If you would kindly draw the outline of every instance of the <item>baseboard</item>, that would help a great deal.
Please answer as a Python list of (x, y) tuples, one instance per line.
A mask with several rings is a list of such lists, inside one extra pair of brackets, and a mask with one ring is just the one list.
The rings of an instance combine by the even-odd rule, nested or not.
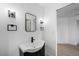
[(75, 43), (56, 43), (59, 44), (68, 44), (77, 46), (79, 44)]
[(46, 51), (45, 54), (45, 56), (51, 56), (51, 54), (50, 53)]
[(76, 45), (79, 46), (79, 43)]
[(55, 54), (50, 51), (49, 53), (49, 51), (45, 51), (45, 56), (57, 56)]

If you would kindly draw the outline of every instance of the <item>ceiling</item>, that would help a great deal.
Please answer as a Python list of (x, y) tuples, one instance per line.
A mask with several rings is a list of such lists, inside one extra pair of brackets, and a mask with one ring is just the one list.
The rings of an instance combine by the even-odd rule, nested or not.
[(60, 8), (70, 4), (71, 3), (39, 3), (39, 5), (45, 8), (51, 8), (60, 9)]
[(78, 16), (79, 14), (79, 3), (73, 3), (71, 4), (70, 4), (57, 10), (57, 16), (60, 17), (67, 17)]

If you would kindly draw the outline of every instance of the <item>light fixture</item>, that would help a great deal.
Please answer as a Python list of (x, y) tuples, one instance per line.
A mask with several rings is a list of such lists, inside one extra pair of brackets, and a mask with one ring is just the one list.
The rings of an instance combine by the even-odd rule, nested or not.
[(40, 30), (43, 31), (44, 31), (44, 18), (41, 18), (40, 21)]
[(44, 19), (42, 19), (44, 18), (40, 19), (40, 24), (43, 24), (44, 23)]

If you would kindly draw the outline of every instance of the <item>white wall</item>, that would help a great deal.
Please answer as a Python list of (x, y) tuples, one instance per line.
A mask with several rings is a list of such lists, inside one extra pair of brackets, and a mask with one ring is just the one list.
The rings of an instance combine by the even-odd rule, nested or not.
[(57, 20), (58, 24), (57, 22), (58, 26), (58, 41), (57, 39), (58, 43), (69, 44), (77, 45), (79, 42), (78, 36), (79, 38), (78, 34), (79, 30), (78, 29), (78, 25), (77, 21), (78, 19), (79, 21), (78, 17), (79, 19), (79, 16), (73, 16), (69, 17), (62, 17), (61, 19), (59, 16)]
[(45, 22), (44, 26), (45, 24), (45, 29), (43, 33), (43, 39), (45, 40), (46, 44), (46, 54), (50, 56), (52, 56), (56, 55), (56, 41), (57, 37), (56, 39), (57, 35), (57, 20), (56, 16), (57, 18), (56, 11), (56, 10), (64, 6), (68, 5), (69, 4), (65, 4), (61, 3), (63, 4), (59, 3), (49, 3), (45, 4), (39, 4), (45, 8), (45, 15), (44, 18)]
[[(51, 4), (41, 4), (40, 3), (41, 7), (37, 4), (0, 4), (0, 25), (1, 23), (0, 28), (0, 55), (19, 55), (18, 46), (20, 44), (24, 42), (29, 42), (30, 40), (31, 35), (33, 35), (39, 37), (39, 39), (41, 39), (45, 40), (46, 42), (46, 54), (51, 56), (52, 55), (56, 55), (56, 43), (57, 29), (57, 25), (56, 14), (56, 10), (68, 4), (55, 4), (57, 3), (53, 4), (53, 3)], [(25, 12), (29, 12), (36, 15), (38, 20), (37, 21), (38, 26), (37, 27), (37, 32), (33, 33), (29, 33), (25, 31)], [(41, 33), (39, 29), (39, 19), (43, 17), (45, 17), (45, 22), (46, 20), (45, 25), (45, 30), (42, 32), (42, 36)], [(17, 11), (16, 12), (16, 19), (12, 20), (14, 19), (9, 19), (8, 17), (7, 10), (10, 9)], [(11, 24), (10, 23), (16, 24), (18, 28), (17, 29), (19, 30), (12, 32), (7, 31), (7, 24)], [(41, 36), (43, 37), (42, 39), (41, 37)]]
[[(18, 45), (25, 42), (28, 43), (26, 42), (30, 42), (30, 38), (31, 36), (35, 36), (35, 38), (37, 38), (41, 39), (41, 33), (39, 29), (39, 20), (42, 16), (43, 18), (44, 13), (44, 9), (37, 4), (31, 4), (33, 3), (29, 4), (31, 3), (22, 4), (18, 3), (20, 4), (0, 4), (0, 55), (7, 55), (5, 56), (9, 55), (13, 56), (14, 55), (19, 55)], [(35, 32), (30, 32), (30, 33), (25, 31), (25, 12), (29, 12), (36, 15), (37, 17), (37, 23), (38, 27), (37, 25), (37, 31)], [(16, 14), (16, 19), (12, 19), (8, 18), (8, 9), (15, 10)], [(17, 25), (17, 31), (7, 31), (7, 24), (13, 24)]]
[(45, 19), (47, 22), (45, 25), (44, 38), (44, 39), (46, 42), (46, 53), (49, 55), (55, 55), (56, 53), (56, 26), (57, 28), (56, 23), (56, 10), (52, 8), (54, 8), (55, 7), (51, 8), (47, 8), (45, 12)]
[[(57, 16), (57, 26), (58, 26), (57, 29), (58, 29), (58, 40), (57, 41), (58, 41), (58, 43), (63, 43), (63, 44), (73, 44), (73, 45), (76, 45), (79, 44), (79, 21), (76, 20), (79, 20), (79, 13), (78, 14), (79, 10), (77, 8), (78, 8), (78, 5), (77, 4), (71, 4), (72, 6), (71, 8), (65, 8), (66, 9), (63, 8), (58, 10), (58, 13), (57, 12), (58, 16)], [(73, 10), (73, 11), (72, 11)], [(78, 10), (78, 11), (77, 10)]]
[(68, 37), (68, 19), (66, 18), (59, 18), (58, 16), (57, 21), (57, 34), (58, 36), (57, 43), (67, 43), (68, 39), (67, 41)]

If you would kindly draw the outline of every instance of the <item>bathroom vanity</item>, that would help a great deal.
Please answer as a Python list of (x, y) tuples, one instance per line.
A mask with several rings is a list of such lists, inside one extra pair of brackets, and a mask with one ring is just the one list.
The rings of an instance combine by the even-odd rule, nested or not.
[(19, 48), (20, 56), (45, 56), (45, 43), (44, 46), (38, 51), (31, 53), (33, 52), (24, 52), (20, 49)]
[(45, 56), (45, 42), (41, 40), (37, 40), (32, 43), (24, 43), (19, 46), (19, 52), (20, 56)]

